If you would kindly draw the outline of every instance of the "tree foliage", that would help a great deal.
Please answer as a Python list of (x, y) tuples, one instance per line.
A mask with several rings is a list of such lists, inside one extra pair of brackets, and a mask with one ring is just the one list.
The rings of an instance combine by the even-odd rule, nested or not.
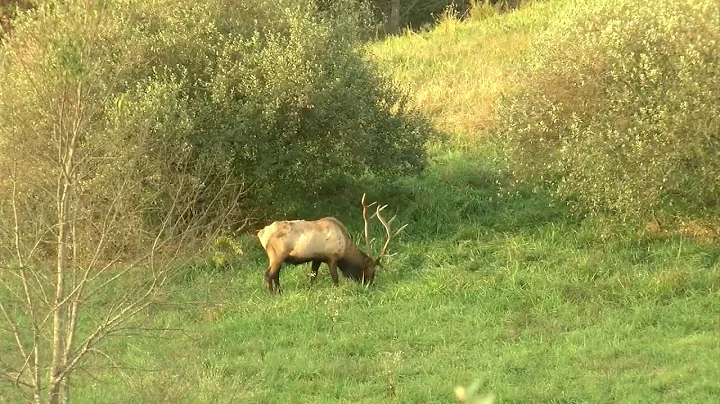
[[(429, 132), (427, 125), (406, 108), (404, 95), (378, 73), (376, 67), (363, 59), (356, 46), (358, 39), (366, 36), (370, 12), (350, 1), (336, 2), (320, 10), (312, 1), (247, 1), (239, 5), (228, 1), (192, 2), (180, 0), (158, 1), (103, 2), (103, 49), (92, 57), (108, 71), (96, 77), (98, 85), (111, 85), (112, 109), (103, 109), (110, 120), (142, 124), (149, 105), (142, 99), (167, 83), (173, 89), (157, 107), (162, 117), (155, 120), (165, 125), (182, 125), (182, 134), (176, 130), (174, 139), (165, 138), (167, 144), (185, 144), (197, 164), (213, 170), (232, 169), (236, 179), (254, 186), (246, 199), (249, 207), (267, 206), (267, 202), (291, 194), (298, 200), (309, 200), (328, 178), (368, 173), (387, 175), (416, 171), (424, 166), (424, 145)], [(63, 16), (56, 11), (44, 13), (38, 41), (48, 41), (51, 32), (69, 42), (85, 40), (73, 33), (73, 26), (83, 15)], [(160, 129), (151, 131), (155, 141), (161, 141), (165, 134)], [(111, 74), (119, 62), (127, 66), (116, 75)], [(25, 27), (26, 32), (41, 20), (36, 19)], [(21, 31), (15, 40), (18, 44), (24, 36)]]

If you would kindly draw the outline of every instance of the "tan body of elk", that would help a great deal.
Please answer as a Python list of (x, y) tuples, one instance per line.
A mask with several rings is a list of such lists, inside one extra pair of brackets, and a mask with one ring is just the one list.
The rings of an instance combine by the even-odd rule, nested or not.
[(328, 265), (333, 284), (338, 285), (338, 267), (344, 276), (368, 285), (372, 285), (377, 267), (381, 265), (380, 260), (385, 255), (390, 239), (405, 228), (405, 225), (391, 236), (389, 225), (394, 218), (386, 222), (380, 215), (380, 211), (387, 206), (379, 207), (375, 214), (386, 229), (388, 238), (380, 255), (374, 259), (370, 256), (370, 242), (368, 236), (368, 223), (366, 213), (365, 195), (363, 195), (362, 203), (367, 247), (367, 254), (355, 245), (346, 227), (334, 217), (327, 217), (312, 221), (300, 220), (276, 221), (260, 230), (257, 235), (268, 256), (268, 265), (265, 275), (265, 282), (269, 292), (280, 292), (279, 276), (281, 267), (285, 263), (296, 265), (311, 262), (310, 286), (314, 283), (320, 266), (323, 262)]

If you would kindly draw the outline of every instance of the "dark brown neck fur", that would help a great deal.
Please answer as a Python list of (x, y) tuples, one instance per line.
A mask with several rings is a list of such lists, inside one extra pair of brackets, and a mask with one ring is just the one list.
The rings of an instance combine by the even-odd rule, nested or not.
[(366, 269), (369, 258), (363, 251), (357, 248), (347, 250), (346, 257), (338, 262), (338, 266), (345, 277), (352, 278), (359, 281), (363, 279), (363, 274)]

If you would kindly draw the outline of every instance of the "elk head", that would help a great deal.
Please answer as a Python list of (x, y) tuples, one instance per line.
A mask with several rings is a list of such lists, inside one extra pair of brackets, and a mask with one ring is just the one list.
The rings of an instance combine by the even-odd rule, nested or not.
[(338, 267), (344, 276), (368, 285), (372, 285), (377, 267), (382, 267), (381, 259), (386, 256), (391, 239), (402, 231), (407, 225), (403, 226), (393, 233), (390, 226), (396, 217), (386, 220), (380, 214), (388, 205), (378, 206), (370, 219), (376, 216), (386, 230), (387, 239), (380, 253), (376, 258), (372, 257), (367, 210), (376, 203), (374, 202), (367, 206), (364, 193), (361, 201), (363, 214), (365, 239), (367, 248), (365, 253), (354, 244), (345, 226), (334, 217), (327, 217), (312, 221), (301, 220), (275, 221), (259, 231), (257, 235), (268, 256), (268, 266), (265, 273), (265, 283), (270, 292), (280, 292), (279, 277), (280, 269), (284, 263), (295, 265), (311, 262), (310, 286), (314, 283), (321, 263), (327, 263), (334, 284), (338, 285)]

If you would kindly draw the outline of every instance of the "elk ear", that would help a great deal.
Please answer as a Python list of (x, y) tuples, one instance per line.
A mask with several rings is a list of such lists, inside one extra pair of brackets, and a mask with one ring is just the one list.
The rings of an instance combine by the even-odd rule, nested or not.
[(383, 264), (381, 262), (381, 258), (378, 258), (374, 260), (374, 262), (375, 266), (380, 268), (385, 269)]

